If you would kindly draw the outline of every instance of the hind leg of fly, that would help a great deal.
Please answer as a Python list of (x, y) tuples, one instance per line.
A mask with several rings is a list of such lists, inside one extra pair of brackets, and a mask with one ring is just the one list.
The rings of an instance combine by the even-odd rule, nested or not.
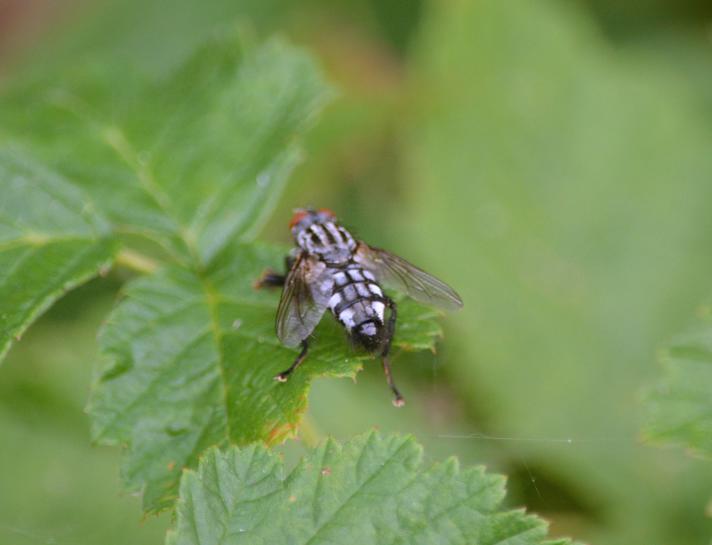
[(406, 402), (394, 382), (391, 368), (389, 355), (391, 344), (395, 331), (397, 312), (397, 307), (395, 302), (389, 298), (386, 298), (386, 305), (390, 310), (390, 314), (386, 325), (385, 340), (381, 354), (381, 358), (384, 371), (388, 385), (394, 394), (393, 405), (397, 407), (402, 407)]
[(302, 364), (305, 359), (307, 355), (308, 349), (308, 343), (306, 338), (301, 343), (302, 349), (300, 353), (289, 368), (281, 372), (274, 377), (274, 380), (281, 382), (286, 382), (291, 374)]

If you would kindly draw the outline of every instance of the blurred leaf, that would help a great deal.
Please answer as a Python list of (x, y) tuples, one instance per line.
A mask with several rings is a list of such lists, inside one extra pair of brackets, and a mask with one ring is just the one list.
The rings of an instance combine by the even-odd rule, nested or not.
[(482, 467), (460, 470), (454, 458), (426, 469), (422, 468), (422, 448), (410, 437), (371, 433), (342, 444), (330, 439), (302, 460), (287, 476), (280, 458), (259, 444), (225, 450), (212, 449), (205, 454), (197, 471), (186, 472), (181, 483), (176, 529), (170, 533), (167, 542), (173, 545), (201, 545), (251, 543), (342, 543), (379, 544), (404, 543), (416, 544), (515, 543), (522, 544), (546, 543), (546, 523), (521, 511), (499, 511), (504, 494), (504, 478), (486, 473)]
[(174, 74), (157, 82), (103, 57), (95, 63), (19, 87), (7, 99), (0, 115), (1, 130), (20, 140), (58, 170), (83, 187), (121, 233), (139, 234), (157, 242), (182, 262), (207, 263), (231, 238), (251, 239), (273, 207), (298, 156), (296, 139), (304, 130), (330, 94), (314, 62), (304, 53), (274, 40), (254, 50), (243, 51), (235, 32), (226, 32), (215, 37)]
[(108, 226), (84, 195), (61, 177), (47, 169), (34, 158), (16, 149), (4, 147), (0, 151), (0, 325), (0, 361), (9, 349), (13, 339), (18, 338), (35, 319), (67, 291), (96, 275), (111, 263), (115, 245), (107, 238)]
[[(297, 155), (296, 140), (329, 93), (310, 57), (275, 41), (243, 54), (234, 32), (218, 35), (173, 76), (157, 84), (104, 60), (92, 66), (82, 65), (59, 76), (55, 74), (16, 86), (0, 107), (0, 140), (19, 141), (51, 168), (67, 177), (66, 181), (9, 150), (2, 155), (3, 210), (2, 255), (3, 270), (2, 289), (0, 354), (8, 350), (11, 338), (21, 334), (30, 321), (69, 288), (94, 274), (109, 261), (114, 245), (98, 240), (113, 233), (143, 236), (157, 242), (182, 263), (198, 268), (205, 263), (231, 238), (251, 239), (277, 200)], [(109, 218), (103, 220), (96, 207)]]
[(646, 437), (653, 441), (683, 445), (706, 457), (712, 457), (712, 320), (708, 315), (703, 324), (676, 338), (666, 349), (663, 358), (666, 374), (658, 386), (647, 393), (646, 400), (649, 413), (649, 421), (645, 430)]
[[(177, 492), (178, 481), (183, 467), (195, 467), (202, 452), (211, 445), (243, 444), (260, 440), (271, 444), (292, 435), (305, 409), (309, 383), (317, 376), (354, 376), (364, 358), (351, 351), (341, 328), (327, 318), (317, 330), (306, 364), (285, 384), (275, 382), (272, 377), (289, 366), (299, 351), (282, 347), (273, 330), (278, 293), (253, 289), (252, 284), (266, 267), (279, 268), (287, 249), (258, 246), (230, 246), (205, 273), (196, 274), (180, 268), (170, 268), (128, 284), (126, 298), (111, 315), (101, 337), (102, 348), (113, 360), (101, 374), (90, 404), (94, 439), (105, 444), (129, 444), (123, 471), (125, 481), (131, 490), (144, 490), (144, 507), (151, 512), (170, 506)], [(399, 326), (394, 345), (405, 348), (431, 348), (440, 331), (433, 311), (404, 300), (399, 309)]]
[(10, 352), (0, 375), (0, 433), (3, 443), (0, 455), (0, 543), (10, 545), (127, 545), (154, 545), (162, 540), (168, 521), (155, 518), (138, 523), (141, 516), (140, 506), (133, 497), (123, 492), (115, 471), (120, 457), (116, 449), (94, 448), (89, 443), (86, 414), (83, 410), (97, 352), (96, 331), (116, 298), (112, 280), (99, 279), (71, 292), (44, 314)]
[(586, 537), (595, 542), (698, 543), (709, 530), (692, 509), (672, 512), (670, 505), (687, 505), (712, 483), (709, 476), (693, 475), (661, 462), (662, 453), (638, 446), (637, 392), (651, 374), (650, 357), (658, 340), (678, 330), (710, 283), (712, 226), (709, 203), (712, 199), (712, 134), (695, 93), (680, 80), (637, 63), (607, 45), (584, 14), (568, 2), (433, 2), (414, 68), (414, 83), (423, 90), (408, 138), (408, 204), (402, 215), (412, 219), (421, 251), (428, 250), (465, 299), (465, 310), (451, 321), (465, 351), (445, 364), (455, 385), (477, 414), (486, 415), (482, 427), (493, 436), (513, 438), (508, 447), (611, 514), (602, 533), (592, 524)]

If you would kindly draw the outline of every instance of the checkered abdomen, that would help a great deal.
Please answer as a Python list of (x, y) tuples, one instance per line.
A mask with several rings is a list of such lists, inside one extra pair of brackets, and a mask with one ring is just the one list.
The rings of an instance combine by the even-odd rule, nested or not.
[(341, 324), (346, 328), (349, 333), (358, 337), (375, 338), (380, 338), (384, 325), (384, 320), (386, 301), (382, 290), (372, 273), (364, 269), (356, 263), (350, 263), (345, 267), (332, 269), (334, 284), (333, 293), (329, 303), (330, 310)]

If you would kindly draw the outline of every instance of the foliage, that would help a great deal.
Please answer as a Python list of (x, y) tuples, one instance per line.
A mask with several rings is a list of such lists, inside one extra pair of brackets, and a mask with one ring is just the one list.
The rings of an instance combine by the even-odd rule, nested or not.
[[(8, 63), (8, 44), (28, 44), (1, 33), (0, 156), (0, 351), (15, 343), (0, 374), (0, 485), (13, 493), (0, 495), (0, 543), (155, 543), (171, 516), (140, 518), (138, 501), (117, 491), (118, 449), (91, 448), (83, 407), (90, 382), (95, 383), (90, 406), (94, 439), (123, 446), (123, 487), (143, 494), (146, 508), (157, 511), (174, 503), (182, 470), (200, 490), (199, 449), (227, 458), (235, 443), (272, 432), (270, 451), (285, 455), (287, 469), (313, 435), (329, 434), (345, 440), (368, 427), (415, 433), (430, 460), (456, 454), (464, 465), (483, 464), (509, 476), (507, 505), (523, 505), (550, 518), (554, 535), (577, 535), (592, 543), (699, 544), (710, 540), (712, 521), (703, 510), (711, 485), (709, 461), (639, 444), (638, 391), (655, 378), (654, 347), (681, 330), (709, 286), (710, 203), (710, 45), (702, 19), (661, 32), (682, 10), (668, 2), (658, 24), (631, 4), (629, 21), (616, 16), (614, 29), (589, 14), (587, 2), (393, 2), (105, 0), (81, 10), (31, 10), (43, 24), (23, 27), (64, 29), (38, 41), (40, 49)], [(393, 411), (379, 365), (368, 365), (344, 345), (342, 332), (328, 320), (319, 327), (310, 360), (282, 390), (265, 378), (295, 353), (270, 344), (276, 292), (254, 292), (249, 284), (265, 265), (281, 269), (283, 248), (252, 244), (253, 237), (286, 240), (285, 218), (294, 205), (331, 206), (367, 240), (402, 253), (451, 282), (465, 297), (465, 309), (445, 323), (446, 339), (435, 356), (395, 350), (396, 376), (410, 403)], [(647, 395), (647, 437), (708, 454), (704, 414), (705, 323), (673, 344), (663, 356), (667, 376)], [(399, 346), (429, 349), (440, 330), (429, 310), (403, 304)], [(274, 29), (317, 52), (340, 94), (313, 131), (305, 131), (331, 93), (308, 56), (277, 39), (257, 47)], [(256, 410), (229, 411), (220, 392), (232, 396), (250, 378), (268, 394)], [(122, 298), (102, 328), (100, 343), (106, 356), (92, 380), (90, 364), (97, 359), (96, 332), (122, 284)], [(193, 49), (216, 24), (238, 19), (242, 33), (218, 32), (191, 61)], [(309, 412), (303, 440), (272, 446), (298, 423), (309, 395)], [(314, 380), (334, 357), (329, 373), (351, 376), (362, 365), (357, 384), (350, 380)], [(191, 445), (195, 423), (209, 423), (203, 444)], [(274, 122), (274, 139), (251, 126), (250, 120)], [(248, 92), (253, 82), (274, 100), (261, 102)], [(248, 351), (264, 359), (254, 368), (241, 356)], [(280, 414), (272, 391), (295, 411)], [(248, 102), (252, 110), (231, 110), (231, 100)], [(66, 292), (98, 274), (98, 279), (64, 296)], [(310, 159), (295, 169), (303, 147)], [(126, 265), (143, 274), (131, 281)], [(232, 188), (243, 194), (231, 208)], [(269, 186), (260, 196), (257, 181)]]
[[(173, 260), (190, 267), (204, 267), (231, 239), (251, 240), (273, 206), (299, 153), (295, 136), (301, 134), (330, 94), (311, 58), (276, 41), (246, 51), (233, 31), (216, 36), (169, 76), (156, 81), (127, 69), (128, 74), (104, 59), (79, 68), (50, 82), (42, 80), (21, 86), (5, 102), (0, 126), (68, 179), (83, 189), (109, 219), (118, 235), (140, 236), (158, 245)], [(122, 85), (117, 85), (118, 74), (122, 74)]]
[(252, 543), (326, 544), (334, 543), (390, 544), (394, 543), (433, 544), (502, 543), (563, 545), (567, 540), (545, 541), (546, 525), (539, 519), (524, 514), (521, 510), (501, 511), (505, 480), (500, 476), (487, 474), (481, 466), (460, 471), (455, 458), (423, 469), (421, 448), (411, 437), (371, 433), (353, 439), (343, 445), (330, 439), (301, 460), (297, 467), (287, 474), (279, 457), (261, 445), (223, 450), (211, 449), (204, 456), (197, 471), (188, 471), (182, 481), (175, 531), (168, 535), (170, 545), (206, 545)]
[[(163, 82), (130, 81), (118, 94), (112, 83), (118, 72), (90, 66), (51, 87), (44, 80), (13, 92), (3, 112), (5, 138), (21, 143), (67, 179), (9, 152), (1, 156), (11, 190), (7, 208), (8, 242), (4, 248), (9, 274), (4, 286), (9, 310), (19, 315), (6, 334), (15, 334), (62, 291), (89, 278), (107, 263), (118, 240), (125, 244), (119, 259), (153, 273), (128, 284), (125, 299), (110, 316), (101, 336), (101, 345), (110, 360), (99, 377), (89, 408), (96, 442), (129, 446), (122, 476), (130, 490), (143, 490), (144, 507), (151, 512), (172, 506), (182, 469), (196, 465), (199, 454), (212, 445), (246, 444), (252, 441), (277, 442), (293, 434), (305, 409), (307, 388), (314, 375), (353, 376), (361, 365), (335, 326), (321, 328), (309, 364), (285, 386), (272, 381), (274, 374), (287, 367), (296, 354), (278, 343), (273, 330), (277, 294), (257, 293), (252, 284), (266, 267), (279, 268), (286, 249), (239, 244), (250, 240), (272, 208), (298, 155), (294, 135), (302, 132), (330, 92), (310, 57), (276, 41), (244, 52), (232, 32), (214, 39)], [(406, 348), (432, 348), (439, 331), (433, 311), (405, 302), (395, 345)], [(29, 253), (38, 245), (57, 242), (55, 261)], [(28, 271), (42, 259), (42, 277), (20, 268), (26, 245)], [(136, 252), (153, 247), (154, 259)], [(31, 200), (21, 198), (29, 186)]]
[(112, 260), (115, 246), (108, 237), (108, 225), (82, 193), (61, 177), (16, 149), (5, 147), (0, 150), (0, 178), (3, 190), (0, 207), (0, 360), (5, 355), (13, 339), (18, 338), (35, 318), (68, 290), (107, 268)]
[(298, 153), (294, 136), (302, 132), (329, 93), (309, 57), (274, 41), (254, 51), (243, 51), (233, 32), (215, 38), (171, 77), (158, 83), (127, 75), (109, 63), (78, 67), (72, 74), (46, 77), (20, 86), (7, 96), (0, 114), (0, 142), (7, 142), (0, 156), (3, 191), (0, 263), (4, 265), (0, 287), (1, 312), (0, 355), (5, 353), (12, 337), (16, 337), (62, 293), (106, 268), (116, 247), (112, 239), (133, 237), (159, 245), (169, 257), (187, 267), (202, 267), (231, 239), (250, 239), (275, 203)]
[[(101, 345), (112, 361), (101, 374), (89, 407), (95, 440), (108, 444), (127, 444), (129, 449), (122, 473), (130, 489), (143, 490), (144, 507), (152, 512), (173, 504), (182, 468), (195, 466), (201, 453), (211, 445), (244, 444), (257, 440), (273, 444), (293, 434), (306, 407), (308, 385), (315, 376), (354, 376), (364, 358), (352, 352), (338, 326), (326, 319), (317, 331), (307, 363), (285, 384), (275, 382), (272, 377), (289, 366), (297, 352), (281, 345), (274, 332), (274, 317), (278, 294), (252, 288), (254, 281), (266, 267), (279, 268), (285, 254), (285, 249), (251, 245), (229, 247), (200, 275), (178, 267), (167, 268), (151, 276), (133, 281), (126, 287), (126, 299), (113, 311), (101, 336)], [(409, 302), (401, 305), (403, 319), (394, 345), (409, 348), (429, 348), (439, 334), (434, 312)]]
[(685, 538), (695, 543), (706, 533), (693, 509), (670, 518), (639, 515), (666, 511), (668, 503), (699, 502), (712, 483), (691, 470), (661, 479), (659, 454), (635, 442), (639, 427), (636, 399), (649, 374), (652, 354), (659, 341), (675, 332), (709, 286), (711, 228), (708, 204), (712, 196), (712, 136), (705, 112), (685, 83), (654, 64), (612, 49), (581, 12), (559, 3), (501, 2), (494, 1), (437, 3), (423, 34), (414, 86), (423, 90), (406, 147), (410, 179), (406, 216), (420, 219), (414, 226), (420, 249), (443, 264), (469, 304), (454, 325), (463, 349), (445, 365), (452, 381), (493, 436), (543, 438), (509, 445), (513, 457), (541, 467), (551, 481), (562, 483), (586, 517), (602, 516), (601, 511), (616, 513), (605, 534), (586, 535), (592, 542), (627, 543), (638, 539), (650, 544), (682, 541), (680, 528), (696, 529)]
[(712, 457), (712, 366), (712, 321), (708, 313), (702, 323), (675, 338), (663, 351), (662, 362), (665, 368), (665, 376), (655, 388), (651, 388), (645, 395), (649, 414), (645, 434), (652, 441), (686, 446), (697, 454), (708, 458)]
[(87, 417), (83, 410), (98, 350), (96, 332), (114, 302), (115, 296), (109, 288), (116, 288), (115, 275), (109, 275), (72, 291), (60, 300), (13, 346), (0, 373), (0, 425), (4, 445), (0, 452), (0, 482), (5, 492), (0, 495), (0, 543), (11, 545), (37, 545), (41, 543), (54, 543), (58, 545), (127, 545), (155, 545), (161, 542), (169, 521), (156, 517), (142, 519), (140, 502), (131, 495), (124, 493), (117, 472), (121, 452), (117, 449), (93, 447), (89, 440)]

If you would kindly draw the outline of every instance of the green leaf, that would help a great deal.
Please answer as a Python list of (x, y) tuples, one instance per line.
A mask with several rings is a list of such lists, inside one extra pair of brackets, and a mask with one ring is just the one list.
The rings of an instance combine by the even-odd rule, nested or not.
[[(546, 539), (547, 526), (543, 521), (520, 510), (500, 511), (504, 494), (504, 477), (485, 473), (482, 466), (461, 470), (455, 458), (424, 468), (421, 448), (412, 437), (371, 433), (342, 444), (329, 439), (303, 459), (294, 470), (286, 475), (281, 458), (257, 443), (243, 448), (211, 449), (202, 457), (198, 470), (185, 472), (181, 483), (176, 525), (166, 541), (171, 545), (227, 545), (267, 543), (312, 544), (356, 543), (363, 545), (405, 543), (414, 544), (496, 544), (509, 543), (521, 545), (555, 543)], [(559, 545), (570, 542), (558, 539)]]
[(288, 175), (298, 159), (298, 139), (331, 94), (310, 56), (275, 40), (254, 49), (244, 49), (233, 31), (217, 35), (172, 75), (158, 80), (104, 58), (43, 80), (24, 85), (8, 96), (0, 113), (0, 127), (11, 139), (23, 141), (55, 168), (81, 186), (103, 210), (119, 233), (143, 236), (159, 244), (179, 262), (206, 265), (230, 239), (251, 240), (275, 204)]
[(108, 226), (84, 195), (60, 176), (44, 167), (34, 158), (14, 148), (0, 148), (0, 361), (9, 349), (13, 339), (18, 338), (30, 324), (36, 318), (67, 291), (91, 278), (110, 265), (114, 251), (114, 245), (107, 237)]
[[(21, 143), (37, 159), (21, 160), (15, 151), (3, 152), (0, 170), (3, 192), (1, 238), (0, 356), (6, 352), (13, 336), (19, 336), (33, 318), (69, 288), (97, 273), (112, 257), (111, 235), (146, 238), (160, 245), (175, 260), (191, 268), (204, 266), (231, 239), (252, 239), (278, 199), (287, 176), (298, 157), (297, 137), (303, 132), (330, 93), (310, 57), (277, 41), (244, 52), (234, 32), (220, 33), (171, 76), (158, 81), (104, 59), (91, 63), (80, 63), (65, 72), (18, 85), (4, 97), (0, 111), (0, 142)], [(34, 167), (39, 159), (47, 168)]]
[[(299, 351), (282, 347), (273, 329), (279, 293), (269, 290), (255, 290), (252, 284), (266, 267), (281, 268), (286, 249), (261, 246), (230, 246), (205, 273), (197, 274), (175, 266), (128, 284), (125, 299), (111, 315), (100, 339), (103, 350), (112, 360), (98, 379), (89, 409), (93, 422), (93, 437), (101, 443), (129, 445), (122, 473), (131, 490), (144, 490), (144, 507), (151, 512), (170, 506), (176, 495), (182, 468), (195, 466), (201, 453), (211, 445), (244, 444), (255, 441), (274, 443), (292, 435), (306, 407), (308, 386), (315, 376), (354, 376), (364, 360), (349, 347), (342, 329), (327, 316), (316, 332), (307, 360), (285, 385), (274, 381), (272, 377), (289, 366)], [(435, 312), (405, 300), (401, 305), (395, 346), (405, 348), (431, 348), (440, 331)], [(384, 383), (383, 396), (390, 395)]]
[(646, 393), (646, 403), (649, 414), (648, 422), (644, 432), (646, 437), (652, 441), (685, 446), (697, 454), (712, 459), (712, 319), (708, 314), (702, 323), (672, 341), (661, 356), (665, 371), (665, 375), (658, 385)]
[[(153, 512), (173, 505), (182, 468), (196, 466), (200, 454), (210, 446), (264, 441), (272, 444), (292, 435), (305, 409), (309, 383), (316, 375), (354, 376), (364, 357), (353, 353), (337, 325), (326, 320), (319, 330), (307, 364), (285, 385), (274, 382), (273, 376), (290, 365), (297, 353), (280, 345), (273, 329), (278, 294), (253, 290), (252, 283), (266, 267), (280, 268), (286, 250), (238, 244), (252, 238), (273, 205), (297, 156), (296, 140), (330, 93), (310, 57), (274, 41), (256, 49), (243, 49), (231, 33), (217, 37), (172, 75), (157, 82), (103, 60), (48, 80), (35, 81), (12, 93), (0, 110), (0, 138), (20, 141), (79, 187), (83, 202), (96, 202), (107, 219), (107, 229), (129, 241), (137, 235), (160, 245), (166, 252), (156, 256), (160, 268), (170, 255), (170, 262), (153, 275), (130, 282), (125, 291), (126, 299), (114, 310), (101, 334), (101, 348), (110, 360), (99, 376), (89, 407), (95, 441), (128, 446), (122, 473), (129, 489), (143, 491), (145, 509)], [(440, 331), (433, 311), (404, 300), (394, 346), (406, 349), (431, 348)]]

